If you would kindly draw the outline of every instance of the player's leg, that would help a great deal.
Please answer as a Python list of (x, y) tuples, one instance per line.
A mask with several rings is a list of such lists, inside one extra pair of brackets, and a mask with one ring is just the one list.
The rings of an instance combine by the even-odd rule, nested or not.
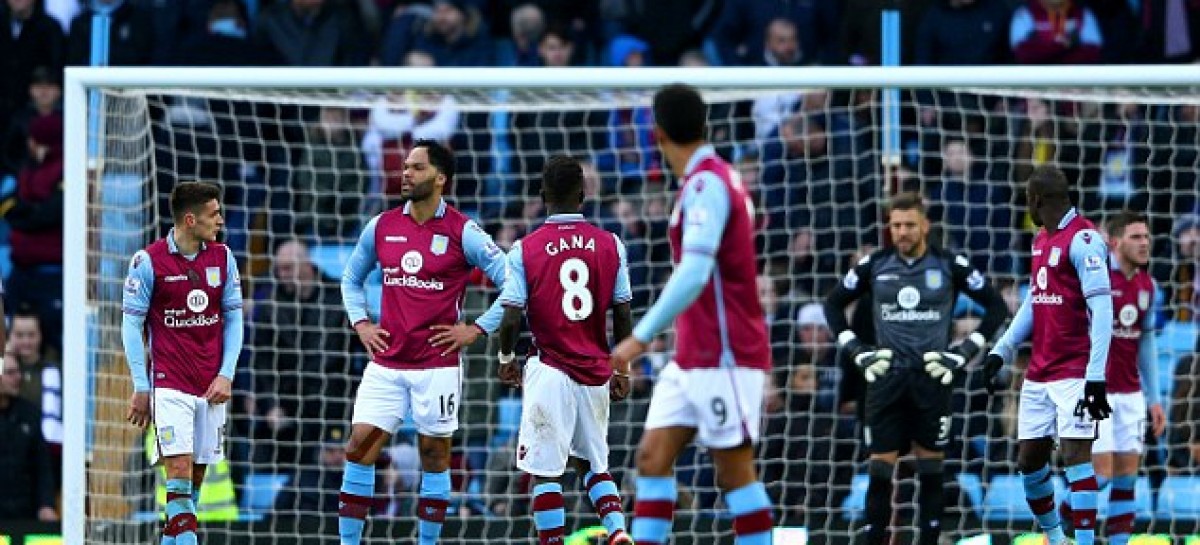
[[(1137, 476), (1143, 449), (1146, 407), (1143, 393), (1129, 394), (1115, 394), (1109, 397), (1113, 407), (1112, 417), (1099, 424), (1110, 423), (1113, 431), (1113, 453), (1106, 456), (1110, 461), (1107, 466), (1095, 465), (1098, 481), (1105, 476), (1110, 477), (1111, 488), (1106, 525), (1106, 532), (1110, 545), (1127, 545), (1133, 528)], [(1098, 458), (1096, 445), (1093, 445), (1093, 461)], [(1102, 481), (1099, 488), (1105, 487)]]
[(913, 445), (913, 452), (917, 458), (918, 502), (918, 526), (920, 534), (919, 545), (937, 545), (941, 532), (941, 521), (944, 510), (944, 450), (948, 442), (951, 420), (952, 388), (925, 376), (918, 377), (911, 392), (916, 397), (910, 399), (918, 408)]
[(561, 479), (566, 467), (582, 409), (577, 403), (575, 383), (563, 373), (540, 362), (538, 358), (532, 357), (526, 363), (523, 375), (522, 415), (518, 433), (517, 468), (534, 477), (531, 506), (540, 545), (560, 545), (565, 540), (565, 507)]
[(911, 417), (917, 406), (906, 402), (906, 388), (903, 383), (904, 373), (891, 373), (869, 385), (866, 397), (864, 439), (869, 452), (868, 467), (868, 487), (865, 508), (866, 525), (864, 531), (868, 545), (882, 545), (889, 542), (889, 528), (892, 517), (893, 481), (899, 450), (911, 442)]
[(1018, 470), (1022, 474), (1026, 500), (1040, 527), (1046, 534), (1050, 545), (1059, 545), (1066, 540), (1059, 515), (1054, 504), (1054, 490), (1049, 463), (1055, 447), (1054, 437), (1057, 429), (1057, 409), (1050, 397), (1046, 384), (1025, 380), (1022, 385), (1018, 410)]
[(192, 483), (192, 491), (191, 496), (198, 513), (200, 505), (201, 488), (205, 479), (208, 466), (224, 460), (225, 435), (228, 404), (210, 405), (205, 400), (197, 398), (196, 402), (195, 435), (195, 446), (191, 479)]
[(164, 528), (162, 545), (193, 545), (197, 543), (196, 530), (197, 526), (196, 505), (192, 498), (193, 458), (196, 442), (195, 432), (197, 415), (198, 398), (172, 389), (154, 389), (152, 403), (157, 445), (156, 449), (166, 470), (166, 524)]
[(411, 384), (413, 420), (418, 430), (418, 451), (422, 467), (422, 473), (417, 505), (418, 531), (418, 545), (434, 545), (439, 541), (451, 494), (450, 460), (453, 434), (458, 428), (457, 410), (461, 403), (461, 368), (456, 366), (405, 372)]
[(716, 484), (723, 492), (726, 505), (732, 517), (736, 545), (769, 545), (771, 540), (772, 518), (772, 504), (764, 486), (758, 479), (755, 468), (754, 447), (758, 440), (765, 373), (756, 369), (736, 368), (715, 370), (704, 381), (705, 386), (691, 389), (700, 398), (692, 397), (701, 416), (697, 437), (697, 444), (709, 448), (716, 472)]
[(200, 505), (201, 487), (206, 476), (207, 464), (194, 463), (193, 465), (191, 481), (192, 483), (192, 490), (191, 497), (198, 513)]
[(1050, 383), (1049, 392), (1057, 408), (1057, 423), (1061, 452), (1066, 468), (1065, 472), (1070, 490), (1070, 501), (1072, 508), (1072, 524), (1075, 539), (1078, 545), (1093, 545), (1097, 515), (1098, 495), (1098, 485), (1092, 463), (1092, 445), (1097, 433), (1096, 423), (1082, 408), (1080, 404), (1084, 396), (1084, 379), (1068, 379)]
[(608, 534), (610, 545), (630, 543), (618, 488), (609, 471), (608, 461), (609, 451), (607, 439), (610, 405), (609, 385), (593, 386), (583, 386), (572, 383), (577, 403), (575, 427), (571, 445), (572, 464), (576, 467), (589, 499)]
[(675, 462), (682, 451), (695, 437), (699, 416), (687, 397), (688, 375), (673, 361), (663, 368), (655, 385), (646, 418), (645, 429), (636, 454), (637, 476), (635, 483), (634, 521), (631, 526), (632, 538), (640, 545), (665, 545), (670, 533), (677, 496), (677, 485), (673, 474)]
[(369, 513), (375, 490), (375, 463), (383, 447), (390, 441), (391, 435), (399, 426), (407, 410), (409, 397), (409, 390), (400, 373), (371, 363), (364, 372), (354, 403), (351, 432), (345, 447), (345, 463), (343, 471), (343, 481), (339, 495), (339, 534), (342, 545), (358, 545), (361, 541), (366, 518)]

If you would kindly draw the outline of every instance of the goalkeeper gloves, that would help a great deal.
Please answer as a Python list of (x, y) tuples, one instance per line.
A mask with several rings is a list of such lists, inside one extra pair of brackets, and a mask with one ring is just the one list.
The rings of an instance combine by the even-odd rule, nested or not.
[(838, 335), (838, 346), (847, 352), (854, 363), (862, 372), (866, 381), (870, 384), (889, 370), (893, 354), (892, 350), (884, 348), (880, 349), (861, 342), (852, 331), (847, 330)]
[(951, 385), (954, 373), (964, 367), (980, 350), (986, 341), (980, 333), (974, 332), (965, 340), (957, 346), (947, 351), (932, 351), (924, 353), (923, 358), (925, 365), (924, 369), (933, 379), (938, 380), (944, 385)]
[(1081, 408), (1087, 411), (1087, 412), (1093, 420), (1098, 421), (1108, 418), (1112, 413), (1112, 409), (1107, 399), (1106, 382), (1102, 381), (1087, 381), (1085, 384), (1084, 397), (1080, 402)]
[(987, 355), (984, 360), (984, 378), (989, 395), (994, 395), (997, 387), (997, 377), (1004, 365), (1004, 360), (999, 354), (992, 352)]

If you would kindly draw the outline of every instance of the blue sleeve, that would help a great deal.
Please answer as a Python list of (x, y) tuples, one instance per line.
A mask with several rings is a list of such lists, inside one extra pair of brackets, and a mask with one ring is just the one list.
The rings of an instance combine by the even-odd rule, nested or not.
[(222, 296), (222, 311), (226, 312), (243, 308), (243, 295), (241, 289), (240, 276), (236, 260), (232, 254), (232, 250), (226, 247), (227, 253), (227, 268), (226, 275), (227, 279)]
[(681, 198), (681, 221), (683, 226), (682, 247), (684, 253), (696, 252), (711, 255), (716, 255), (730, 212), (730, 197), (724, 184), (712, 174), (702, 173), (698, 179), (689, 182)]
[(999, 355), (1006, 364), (1013, 362), (1018, 347), (1029, 338), (1032, 330), (1033, 320), (1031, 300), (1027, 295), (1016, 312), (1006, 331), (992, 349), (990, 353)]
[(343, 272), (341, 283), (342, 298), (350, 323), (355, 324), (361, 321), (369, 319), (366, 295), (364, 284), (368, 276), (374, 269), (378, 261), (375, 245), (375, 232), (378, 221), (378, 215), (366, 224)]
[(499, 299), (504, 306), (520, 308), (524, 308), (527, 302), (527, 286), (524, 269), (521, 241), (516, 241), (508, 253), (506, 261), (507, 267), (505, 274), (503, 287)]
[(1112, 330), (1112, 321), (1113, 313), (1108, 258), (1109, 252), (1100, 234), (1096, 230), (1086, 229), (1077, 233), (1070, 244), (1069, 257), (1076, 270), (1080, 282), (1082, 294), (1086, 298), (1090, 316), (1089, 334), (1090, 342), (1090, 352), (1086, 375), (1087, 381), (1104, 381)]
[(148, 392), (150, 388), (149, 378), (146, 372), (146, 350), (143, 334), (144, 325), (153, 289), (154, 276), (152, 264), (146, 251), (137, 251), (131, 260), (123, 289), (123, 301), (122, 340), (127, 362), (135, 391), (140, 392)]
[(1010, 47), (1015, 49), (1020, 44), (1025, 41), (1034, 30), (1034, 22), (1028, 8), (1021, 6), (1014, 11), (1011, 21), (1010, 30)]
[(619, 236), (614, 234), (613, 236), (616, 241), (617, 250), (619, 259), (619, 267), (612, 297), (612, 301), (614, 305), (630, 302), (632, 299), (631, 283), (626, 250), (624, 245)]
[(1101, 46), (1103, 40), (1099, 25), (1093, 13), (1090, 9), (1084, 8), (1083, 13), (1082, 23), (1079, 35), (1080, 43), (1097, 46)]
[(715, 265), (715, 257), (706, 253), (690, 252), (685, 253), (654, 304), (634, 329), (633, 336), (643, 343), (649, 343), (652, 338), (664, 329), (698, 297), (709, 280)]
[[(503, 290), (505, 283), (505, 277), (507, 262), (504, 252), (495, 244), (491, 236), (487, 233), (473, 221), (469, 221), (464, 227), (462, 238), (463, 249), (469, 263), (483, 270), (490, 280), (499, 288)], [(484, 314), (480, 316), (473, 323), (489, 335), (498, 329), (503, 316), (504, 310), (501, 300), (497, 298)]]
[(1142, 387), (1148, 405), (1161, 404), (1157, 364), (1157, 347), (1155, 331), (1156, 323), (1154, 311), (1144, 313), (1142, 328), (1142, 334), (1138, 347), (1138, 365)]

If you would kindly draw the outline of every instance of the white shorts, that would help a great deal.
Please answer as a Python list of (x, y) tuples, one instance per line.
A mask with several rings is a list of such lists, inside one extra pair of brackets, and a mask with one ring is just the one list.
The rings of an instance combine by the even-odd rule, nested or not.
[(593, 472), (600, 473), (608, 471), (608, 453), (607, 436), (610, 402), (608, 385), (594, 386), (581, 385), (559, 370), (543, 363), (535, 356), (528, 359), (524, 367), (522, 394), (522, 414), (519, 432), (516, 466), (524, 472), (540, 477), (558, 477), (564, 473), (569, 456), (587, 460)]
[(192, 455), (194, 464), (213, 464), (224, 459), (224, 440), (227, 409), (227, 404), (211, 405), (203, 398), (167, 388), (157, 388), (152, 391), (153, 423), (156, 434), (157, 446), (151, 457), (151, 464), (157, 464), (160, 458), (182, 455)]
[(1036, 382), (1026, 379), (1021, 387), (1018, 415), (1018, 439), (1022, 440), (1055, 437), (1061, 439), (1087, 439), (1092, 440), (1096, 438), (1096, 422), (1087, 414), (1077, 409), (1084, 396), (1085, 379), (1066, 379), (1045, 383)]
[(458, 429), (457, 410), (461, 403), (461, 372), (459, 366), (416, 370), (399, 370), (387, 368), (371, 362), (365, 370), (356, 395), (352, 417), (352, 424), (367, 423), (393, 435), (404, 421), (409, 414), (419, 434), (432, 437), (448, 437)]
[(757, 442), (759, 435), (761, 408), (766, 375), (763, 370), (740, 367), (683, 370), (673, 361), (663, 368), (655, 385), (644, 428), (683, 427), (697, 429), (696, 443), (702, 447), (718, 449), (734, 448), (746, 442)]
[(1143, 392), (1109, 394), (1107, 398), (1112, 409), (1111, 417), (1098, 423), (1098, 436), (1092, 447), (1092, 453), (1142, 453), (1147, 408)]

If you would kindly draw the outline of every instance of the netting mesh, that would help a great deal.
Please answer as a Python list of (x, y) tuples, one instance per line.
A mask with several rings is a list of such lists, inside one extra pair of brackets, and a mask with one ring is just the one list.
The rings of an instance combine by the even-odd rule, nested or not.
[[(200, 179), (223, 185), (227, 242), (241, 264), (249, 330), (231, 404), (226, 465), (210, 469), (209, 489), (231, 486), (234, 494), (201, 501), (202, 541), (238, 543), (334, 542), (344, 442), (353, 392), (367, 358), (345, 321), (337, 281), (360, 228), (372, 215), (396, 204), (404, 154), (415, 138), (438, 138), (456, 150), (458, 173), (446, 198), (482, 223), (505, 249), (542, 218), (537, 176), (550, 154), (567, 153), (588, 161), (587, 216), (626, 240), (638, 317), (672, 271), (665, 233), (676, 186), (654, 144), (647, 91), (427, 91), (187, 89), (150, 90), (105, 88), (89, 202), (89, 310), (95, 314), (89, 404), (89, 543), (128, 543), (158, 530), (155, 493), (163, 478), (147, 465), (143, 437), (122, 421), (130, 389), (120, 343), (120, 288), (128, 256), (167, 230), (166, 196), (177, 181)], [(1200, 395), (1194, 364), (1198, 193), (1200, 108), (1195, 90), (923, 90), (903, 93), (897, 166), (885, 169), (880, 90), (749, 91), (728, 88), (709, 90), (711, 138), (720, 153), (735, 163), (759, 208), (760, 295), (768, 314), (775, 370), (768, 391), (759, 468), (777, 507), (777, 524), (806, 528), (813, 543), (845, 542), (861, 522), (866, 479), (856, 394), (838, 362), (816, 303), (859, 256), (884, 242), (879, 206), (895, 190), (920, 190), (929, 200), (936, 244), (963, 251), (1001, 287), (1011, 311), (1021, 298), (1032, 231), (1024, 215), (1022, 180), (1036, 164), (1056, 164), (1077, 182), (1076, 202), (1093, 221), (1126, 207), (1149, 213), (1154, 241), (1152, 270), (1161, 287), (1160, 384), (1172, 426), (1149, 450), (1138, 517), (1155, 532), (1182, 535), (1195, 529), (1196, 518), (1172, 507), (1198, 466), (1194, 450)], [(460, 431), (455, 438), (452, 507), (445, 543), (529, 543), (529, 481), (512, 466), (521, 399), (496, 380), (495, 348), (481, 341), (468, 350)], [(956, 385), (951, 442), (947, 451), (945, 532), (954, 539), (984, 531), (1013, 535), (1034, 528), (1015, 478), (1015, 389), (990, 399), (974, 375)], [(413, 535), (418, 466), (412, 428), (402, 428), (380, 465), (376, 508), (367, 531), (383, 543)], [(674, 531), (676, 543), (732, 542), (707, 454), (690, 448), (679, 461), (680, 505)], [(632, 495), (633, 457), (655, 377), (673, 349), (669, 335), (656, 340), (637, 371), (632, 399), (615, 405), (609, 435), (612, 467), (628, 503)], [(568, 486), (569, 532), (598, 524), (577, 484)], [(898, 529), (911, 528), (916, 500), (911, 478), (896, 493)], [(481, 280), (469, 287), (464, 312), (476, 317), (496, 293)], [(970, 331), (979, 310), (962, 303), (959, 331)]]

